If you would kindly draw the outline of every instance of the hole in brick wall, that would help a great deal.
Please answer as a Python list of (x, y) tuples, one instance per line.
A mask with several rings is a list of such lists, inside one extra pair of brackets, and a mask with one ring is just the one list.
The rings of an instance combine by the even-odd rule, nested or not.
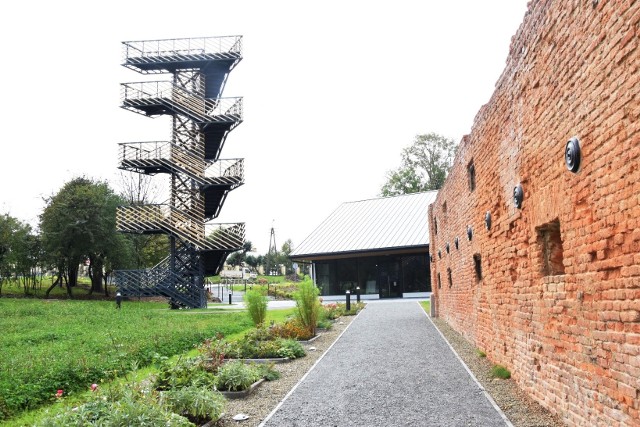
[(448, 285), (450, 289), (452, 286), (452, 271), (449, 267), (447, 270), (448, 278)]
[(437, 219), (438, 218), (434, 217), (434, 231), (437, 236), (438, 233), (438, 226)]
[(470, 191), (474, 191), (476, 187), (475, 167), (474, 164), (473, 160), (468, 164), (467, 168), (468, 174), (468, 179), (469, 187)]
[(474, 254), (473, 256), (475, 273), (476, 277), (476, 280), (482, 280), (481, 254)]
[(447, 204), (445, 201), (442, 206), (442, 211), (445, 216), (447, 213)]
[(441, 278), (440, 273), (437, 273), (437, 285), (440, 290), (441, 288)]
[(560, 229), (560, 221), (557, 219), (553, 221), (536, 228), (537, 236), (537, 240), (540, 250), (542, 259), (541, 262), (541, 268), (543, 275), (548, 276), (564, 274), (563, 251)]

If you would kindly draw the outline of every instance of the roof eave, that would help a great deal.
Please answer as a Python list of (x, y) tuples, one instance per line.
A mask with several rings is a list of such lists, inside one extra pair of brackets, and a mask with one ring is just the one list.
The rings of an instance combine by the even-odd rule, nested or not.
[(324, 253), (298, 254), (290, 255), (290, 260), (302, 260), (311, 261), (332, 259), (349, 258), (356, 256), (364, 257), (368, 256), (391, 255), (396, 254), (419, 253), (428, 253), (429, 247), (428, 242), (427, 244), (410, 246), (382, 248), (356, 250), (348, 251)]

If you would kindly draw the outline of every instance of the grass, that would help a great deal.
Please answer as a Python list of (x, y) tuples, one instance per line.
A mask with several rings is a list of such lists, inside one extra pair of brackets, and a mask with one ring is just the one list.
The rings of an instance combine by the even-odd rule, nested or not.
[(512, 376), (509, 370), (505, 367), (501, 365), (494, 365), (491, 370), (491, 375), (493, 378), (508, 379)]
[(174, 311), (167, 309), (166, 303), (138, 302), (124, 301), (121, 310), (116, 310), (113, 301), (95, 301), (12, 299), (1, 298), (0, 305), (0, 345), (3, 354), (0, 360), (0, 420), (54, 401), (55, 390), (62, 389), (69, 398), (87, 390), (90, 384), (108, 380), (120, 376), (136, 366), (147, 366), (159, 357), (169, 357), (193, 349), (194, 345), (221, 332), (226, 336), (243, 333), (253, 325), (246, 313), (211, 312), (204, 310)]
[(483, 351), (479, 349), (477, 349), (475, 350), (477, 355), (481, 358), (485, 358), (486, 357), (486, 353)]
[(428, 315), (430, 315), (431, 311), (430, 310), (430, 300), (426, 300), (428, 301), (420, 301), (420, 304)]

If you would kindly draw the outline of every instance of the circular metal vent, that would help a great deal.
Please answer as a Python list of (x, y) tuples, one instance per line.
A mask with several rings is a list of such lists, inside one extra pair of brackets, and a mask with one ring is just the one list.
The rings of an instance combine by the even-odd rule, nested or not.
[(473, 236), (473, 230), (471, 226), (469, 224), (467, 227), (467, 236), (469, 241), (471, 241)]
[(492, 221), (491, 214), (488, 210), (485, 215), (485, 226), (487, 230), (489, 230), (491, 229)]
[(515, 206), (519, 209), (522, 207), (523, 197), (523, 189), (522, 187), (519, 183), (515, 188), (514, 186), (513, 197)]
[(450, 246), (448, 242), (447, 241), (445, 248), (447, 253), (450, 253)]
[(441, 259), (442, 257), (441, 250), (438, 250), (438, 258)]
[(579, 141), (576, 137), (572, 137), (567, 143), (565, 149), (565, 159), (566, 165), (568, 170), (574, 173), (577, 173), (580, 167), (581, 156), (580, 145)]
[(458, 250), (459, 248), (459, 239), (457, 236), (454, 241), (455, 248)]

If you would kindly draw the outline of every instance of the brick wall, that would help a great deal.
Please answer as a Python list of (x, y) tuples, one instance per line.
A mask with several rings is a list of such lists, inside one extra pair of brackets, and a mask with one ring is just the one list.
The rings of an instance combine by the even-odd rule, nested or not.
[[(436, 313), (488, 355), (492, 362), (509, 367), (515, 380), (530, 396), (561, 416), (567, 424), (589, 426), (640, 425), (640, 70), (640, 0), (534, 0), (511, 44), (506, 67), (489, 102), (478, 111), (471, 133), (462, 139), (452, 170), (429, 213), (431, 233), (432, 280)], [(578, 137), (582, 156), (578, 173), (570, 172), (565, 164), (565, 146), (571, 137)], [(514, 186), (521, 184), (524, 196), (521, 208), (514, 206)], [(475, 190), (470, 190), (470, 164), (475, 171)], [(485, 213), (491, 212), (491, 229), (485, 227)], [(467, 235), (468, 225), (473, 229), (471, 241)]]

